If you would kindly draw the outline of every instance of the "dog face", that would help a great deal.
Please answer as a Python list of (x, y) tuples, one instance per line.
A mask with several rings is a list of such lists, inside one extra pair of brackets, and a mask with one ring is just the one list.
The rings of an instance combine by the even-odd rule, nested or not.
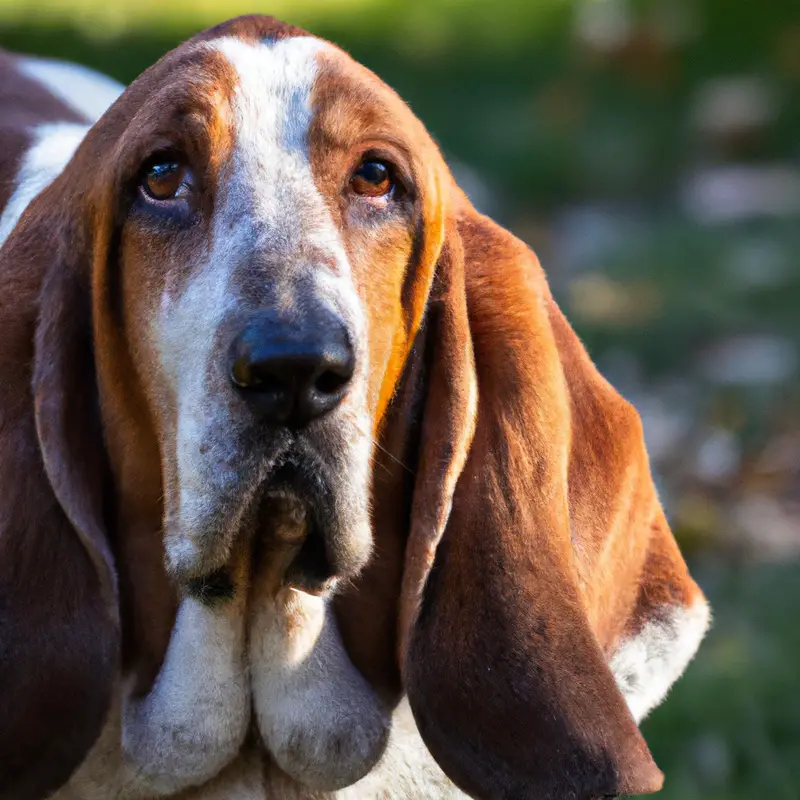
[[(111, 160), (120, 167), (111, 180), (115, 245), (98, 302), (98, 340), (107, 356), (100, 374), (122, 417), (148, 416), (155, 430), (163, 483), (166, 554), (172, 574), (192, 585), (225, 565), (241, 529), (263, 526), (275, 514), (269, 498), (288, 492), (307, 502), (312, 525), (297, 567), (298, 580), (313, 583), (356, 573), (370, 555), (369, 486), (373, 440), (421, 317), (434, 266), (428, 253), (441, 237), (440, 158), (421, 126), (389, 89), (335, 48), (307, 35), (264, 40), (230, 35), (207, 39), (168, 57), (134, 84), (111, 113), (121, 130)], [(128, 397), (132, 376), (141, 388), (135, 413)]]

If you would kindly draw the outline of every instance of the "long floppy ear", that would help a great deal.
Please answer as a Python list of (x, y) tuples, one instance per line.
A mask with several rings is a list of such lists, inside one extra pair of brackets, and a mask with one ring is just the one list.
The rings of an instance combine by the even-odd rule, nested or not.
[[(56, 221), (42, 216), (34, 220), (26, 215), (27, 230), (11, 238), (0, 256), (3, 301), (0, 305), (0, 382), (4, 387), (0, 408), (0, 734), (0, 799), (32, 800), (44, 797), (65, 782), (98, 737), (108, 709), (117, 661), (119, 639), (115, 581), (104, 516), (104, 464), (93, 359), (89, 278), (60, 256), (46, 232)], [(61, 252), (82, 252), (74, 239)]]
[[(540, 800), (577, 800), (658, 791), (664, 779), (651, 757), (607, 662), (635, 609), (649, 542), (664, 521), (652, 485), (636, 413), (599, 377), (579, 344), (553, 328), (551, 295), (534, 256), (522, 243), (463, 203), (440, 260), (426, 324), (426, 398), (404, 576), (400, 621), (400, 655), (405, 687), (420, 732), (435, 759), (460, 787), (477, 798), (536, 798)], [(673, 576), (683, 589), (692, 584), (675, 547)], [(576, 479), (589, 482), (573, 490)], [(592, 398), (574, 396), (592, 390)], [(576, 343), (580, 356), (568, 351)]]

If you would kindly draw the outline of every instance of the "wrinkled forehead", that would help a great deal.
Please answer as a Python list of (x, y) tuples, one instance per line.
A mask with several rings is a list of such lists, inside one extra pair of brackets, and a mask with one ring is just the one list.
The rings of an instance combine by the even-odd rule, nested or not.
[(132, 87), (132, 103), (138, 107), (129, 134), (152, 142), (176, 134), (198, 148), (202, 139), (209, 139), (213, 155), (220, 156), (233, 148), (264, 147), (264, 135), (269, 133), (273, 146), (283, 150), (348, 148), (364, 138), (384, 138), (407, 150), (416, 150), (419, 140), (427, 138), (423, 128), (400, 98), (381, 80), (334, 45), (303, 32), (263, 37), (222, 30), (219, 35), (208, 35), (188, 43), (159, 64)]

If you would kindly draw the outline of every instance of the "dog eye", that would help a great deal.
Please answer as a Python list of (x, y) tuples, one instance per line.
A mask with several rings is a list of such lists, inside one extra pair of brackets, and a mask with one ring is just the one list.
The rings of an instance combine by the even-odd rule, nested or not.
[(165, 159), (152, 162), (145, 167), (141, 181), (141, 187), (144, 193), (150, 198), (157, 201), (167, 201), (186, 196), (191, 188), (191, 174), (187, 166), (174, 159)]
[(390, 167), (385, 162), (378, 160), (369, 160), (362, 163), (353, 174), (350, 180), (350, 186), (356, 194), (369, 197), (382, 197), (388, 195), (392, 190), (394, 186)]

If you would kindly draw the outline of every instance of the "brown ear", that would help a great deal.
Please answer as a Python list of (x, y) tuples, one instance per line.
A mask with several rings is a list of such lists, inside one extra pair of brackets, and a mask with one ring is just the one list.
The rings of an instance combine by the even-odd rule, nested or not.
[[(663, 780), (612, 676), (592, 625), (573, 533), (568, 476), (573, 435), (572, 404), (559, 349), (548, 315), (549, 290), (532, 253), (507, 233), (465, 206), (444, 249), (427, 319), (427, 391), (404, 579), (400, 626), (402, 668), (409, 701), (422, 736), (437, 762), (461, 788), (478, 798), (583, 799), (658, 791)], [(618, 502), (603, 496), (597, 503)]]
[(0, 273), (7, 277), (0, 289), (8, 302), (0, 306), (0, 380), (4, 388), (0, 414), (0, 715), (0, 799), (13, 800), (44, 798), (65, 782), (96, 740), (107, 714), (117, 661), (118, 631), (115, 582), (104, 517), (104, 469), (94, 373), (89, 285), (70, 264), (58, 258), (45, 267), (50, 246), (31, 233), (8, 242), (0, 258)]

